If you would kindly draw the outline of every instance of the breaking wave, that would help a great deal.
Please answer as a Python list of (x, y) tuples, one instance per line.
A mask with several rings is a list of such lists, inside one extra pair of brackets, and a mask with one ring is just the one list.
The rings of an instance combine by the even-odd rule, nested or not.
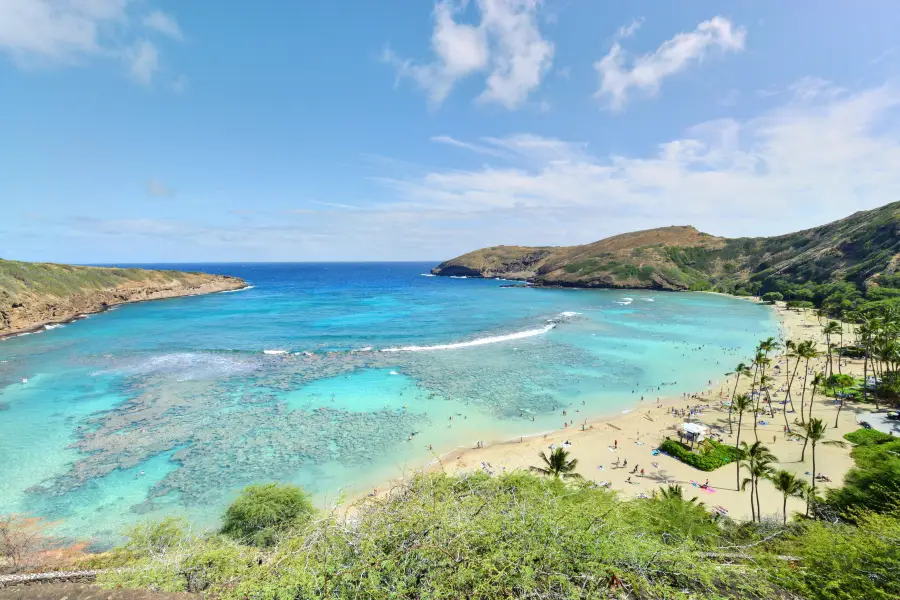
[(552, 330), (558, 325), (569, 321), (581, 314), (573, 311), (560, 312), (556, 317), (547, 320), (546, 324), (542, 327), (498, 336), (489, 336), (462, 342), (424, 346), (413, 345), (393, 348), (382, 349), (381, 352), (415, 352), (424, 351), (447, 350), (479, 346), (508, 341), (523, 339), (544, 334)]

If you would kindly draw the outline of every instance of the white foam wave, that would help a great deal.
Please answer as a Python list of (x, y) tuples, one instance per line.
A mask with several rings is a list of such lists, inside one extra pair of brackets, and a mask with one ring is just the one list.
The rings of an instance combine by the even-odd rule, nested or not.
[(631, 304), (633, 302), (630, 300), (624, 300), (620, 301), (616, 301), (615, 303), (621, 305), (626, 306)]
[(255, 286), (251, 285), (241, 288), (233, 290), (224, 290), (219, 293), (233, 293), (237, 292), (250, 290), (255, 288)]
[(448, 276), (452, 279), (468, 279), (468, 276)]
[(64, 325), (62, 324), (48, 324), (44, 326), (44, 330), (48, 330), (47, 331), (64, 327)]
[(410, 352), (442, 350), (454, 349), (478, 346), (513, 340), (523, 339), (546, 333), (553, 329), (557, 323), (549, 323), (542, 328), (523, 331), (505, 335), (480, 338), (468, 341), (448, 344), (441, 344), (429, 346), (408, 346), (383, 349), (382, 352), (401, 352), (405, 351)]
[(416, 345), (382, 349), (381, 352), (412, 352), (455, 349), (479, 346), (514, 340), (529, 338), (549, 332), (561, 323), (565, 323), (581, 315), (581, 313), (570, 311), (565, 311), (560, 313), (555, 317), (547, 320), (546, 324), (542, 327), (503, 335), (478, 338), (469, 341), (446, 344), (440, 344), (428, 346), (420, 346)]
[(425, 277), (434, 277), (435, 275), (431, 273), (423, 273), (419, 275)]
[(31, 335), (32, 332), (24, 332), (16, 335), (15, 337), (20, 337), (24, 336)]
[(288, 350), (276, 349), (268, 349), (263, 351), (264, 354), (271, 355), (283, 355), (288, 353), (289, 351)]
[(627, 301), (629, 302), (633, 301), (633, 298), (627, 297), (623, 297), (622, 299), (623, 301)]
[(655, 300), (652, 298), (639, 298), (639, 299), (645, 301), (652, 302)]

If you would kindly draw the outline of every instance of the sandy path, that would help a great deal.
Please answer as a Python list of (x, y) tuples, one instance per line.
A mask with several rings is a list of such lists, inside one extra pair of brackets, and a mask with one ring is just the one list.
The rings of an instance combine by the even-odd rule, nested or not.
[[(718, 408), (720, 401), (730, 399), (734, 385), (734, 377), (723, 378), (719, 385), (699, 392), (692, 398), (663, 398), (659, 404), (648, 399), (631, 412), (615, 418), (588, 422), (582, 432), (580, 424), (542, 436), (527, 437), (477, 448), (459, 449), (442, 457), (441, 462), (430, 466), (429, 470), (443, 470), (448, 473), (472, 472), (488, 465), (493, 472), (510, 471), (540, 464), (539, 452), (568, 441), (571, 456), (579, 460), (578, 471), (584, 478), (597, 482), (611, 482), (611, 488), (627, 498), (649, 493), (668, 483), (685, 485), (688, 497), (695, 495), (708, 506), (722, 506), (733, 519), (750, 520), (750, 491), (737, 491), (736, 467), (727, 466), (710, 473), (700, 471), (664, 455), (652, 456), (651, 451), (667, 436), (677, 439), (677, 426), (686, 420), (670, 411), (704, 404), (698, 421), (720, 429), (724, 443), (734, 444), (737, 435), (728, 434), (727, 408)], [(763, 414), (759, 419), (769, 424), (756, 426), (759, 438), (780, 460), (776, 466), (793, 472), (809, 480), (812, 453), (807, 449), (805, 461), (800, 461), (802, 442), (792, 441), (784, 433), (784, 415), (776, 408), (775, 419)], [(782, 321), (782, 343), (787, 339), (798, 341), (813, 339), (825, 351), (825, 343), (817, 318), (810, 313), (798, 313), (778, 307), (777, 312)], [(816, 487), (839, 486), (852, 463), (848, 448), (820, 446), (816, 450), (817, 471), (828, 476), (832, 483), (819, 483)], [(833, 429), (837, 409), (831, 400), (817, 394), (812, 416), (823, 418), (830, 429), (826, 439), (841, 439), (844, 433), (857, 429), (855, 409), (850, 403), (845, 404), (837, 430)], [(782, 497), (769, 481), (763, 481), (760, 487), (760, 502), (763, 515), (781, 515)], [(773, 402), (784, 398), (786, 359), (780, 354), (770, 363), (769, 372), (775, 379), (778, 392), (773, 391)], [(745, 413), (740, 440), (754, 442), (753, 417)], [(842, 371), (862, 376), (862, 361), (843, 360)], [(803, 374), (802, 363), (791, 392), (798, 411)], [(789, 498), (788, 512), (804, 510), (804, 503), (799, 498)], [(810, 372), (824, 370), (826, 360), (822, 358), (810, 363)], [(750, 379), (742, 378), (737, 392), (750, 390)], [(704, 483), (708, 478), (711, 491), (695, 488), (691, 482)], [(643, 477), (632, 474), (634, 465), (646, 472)], [(617, 459), (622, 463), (627, 460), (628, 468), (614, 466)], [(792, 422), (794, 415), (789, 413), (788, 420)]]

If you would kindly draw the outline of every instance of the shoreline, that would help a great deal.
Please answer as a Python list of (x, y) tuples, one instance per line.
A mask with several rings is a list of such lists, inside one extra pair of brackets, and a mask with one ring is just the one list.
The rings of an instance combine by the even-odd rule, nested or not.
[[(155, 297), (136, 298), (110, 302), (103, 302), (97, 308), (81, 311), (63, 316), (34, 323), (27, 326), (0, 333), (0, 342), (23, 335), (29, 335), (49, 330), (46, 326), (55, 325), (67, 325), (86, 318), (104, 313), (123, 305), (221, 293), (241, 291), (253, 287), (245, 281), (231, 276), (217, 275), (217, 279), (192, 288), (187, 288), (184, 293), (168, 293), (172, 290), (161, 289), (149, 294), (160, 294)], [(98, 290), (98, 293), (114, 293), (118, 290)], [(239, 287), (233, 287), (236, 282), (240, 282)], [(214, 287), (217, 289), (204, 289), (208, 287)]]
[[(642, 497), (652, 493), (662, 485), (673, 483), (686, 488), (686, 495), (697, 494), (708, 504), (724, 508), (730, 518), (749, 521), (751, 511), (746, 505), (749, 494), (735, 489), (735, 469), (724, 467), (711, 472), (701, 471), (663, 454), (651, 457), (650, 452), (668, 436), (676, 437), (677, 426), (687, 419), (671, 412), (690, 406), (703, 406), (696, 419), (718, 430), (723, 444), (734, 445), (736, 437), (728, 433), (727, 412), (720, 403), (730, 400), (735, 381), (723, 374), (720, 380), (681, 396), (661, 396), (641, 401), (621, 413), (587, 419), (574, 426), (484, 443), (481, 447), (459, 446), (416, 468), (407, 469), (400, 476), (381, 481), (371, 493), (353, 494), (354, 501), (389, 493), (393, 486), (414, 474), (440, 472), (456, 475), (485, 470), (491, 473), (512, 472), (540, 463), (538, 452), (569, 442), (570, 457), (579, 459), (578, 472), (588, 481), (607, 483), (609, 488), (629, 497), (633, 494)], [(806, 480), (811, 452), (806, 452), (804, 462), (798, 461), (802, 445), (784, 431), (784, 414), (777, 408), (773, 419), (766, 408), (758, 417), (756, 428), (750, 413), (745, 413), (740, 431), (741, 441), (753, 442), (756, 435), (780, 460), (775, 467), (794, 472)], [(808, 311), (790, 312), (781, 303), (771, 306), (778, 323), (776, 336), (779, 341), (813, 339), (822, 344), (819, 322)], [(848, 448), (819, 446), (816, 453), (817, 469), (827, 474), (831, 482), (817, 484), (823, 487), (841, 486), (845, 473), (854, 465)], [(833, 428), (836, 410), (831, 399), (817, 394), (815, 401), (816, 417), (822, 418), (828, 426), (828, 439), (842, 439), (843, 434), (857, 429), (854, 403), (846, 402), (837, 431)], [(776, 380), (772, 395), (775, 406), (787, 387), (779, 380), (794, 368), (794, 361), (786, 362), (783, 348), (772, 358), (771, 371)], [(782, 497), (768, 481), (759, 486), (765, 514), (780, 513)], [(801, 397), (800, 385), (804, 376), (798, 370), (791, 394), (794, 403)], [(862, 371), (862, 362), (843, 358), (844, 372)], [(789, 510), (802, 510), (802, 502), (792, 497), (788, 502)], [(746, 393), (750, 383), (742, 379), (736, 393)], [(616, 467), (612, 459), (627, 459), (629, 468)], [(642, 468), (643, 477), (630, 471), (632, 464)], [(820, 368), (825, 358), (809, 363), (812, 369)], [(758, 297), (728, 297), (759, 302)], [(698, 487), (705, 479), (710, 482), (707, 490)], [(788, 370), (779, 372), (783, 364)]]

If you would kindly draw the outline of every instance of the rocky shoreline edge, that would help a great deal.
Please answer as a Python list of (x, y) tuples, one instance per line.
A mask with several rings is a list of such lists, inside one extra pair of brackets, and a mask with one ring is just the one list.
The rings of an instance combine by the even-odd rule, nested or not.
[(47, 330), (47, 326), (64, 325), (83, 319), (89, 316), (104, 313), (120, 305), (142, 302), (237, 291), (252, 287), (245, 281), (236, 277), (216, 274), (215, 279), (198, 285), (166, 287), (151, 286), (145, 287), (131, 287), (123, 289), (101, 290), (89, 295), (98, 296), (96, 300), (83, 299), (84, 310), (71, 310), (61, 315), (30, 323), (26, 326), (0, 332), (0, 341), (23, 335), (36, 333)]

